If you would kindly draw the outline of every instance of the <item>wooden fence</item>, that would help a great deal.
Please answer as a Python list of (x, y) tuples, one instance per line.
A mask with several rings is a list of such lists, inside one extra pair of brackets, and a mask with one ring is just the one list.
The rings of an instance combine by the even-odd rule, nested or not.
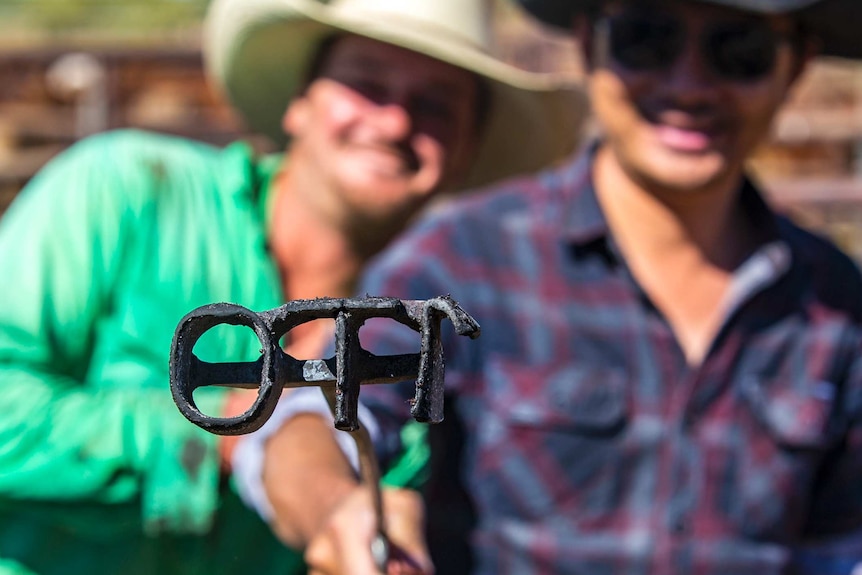
[[(0, 214), (35, 171), (60, 150), (89, 133), (123, 127), (137, 127), (181, 135), (219, 144), (243, 137), (260, 149), (267, 149), (266, 140), (247, 131), (233, 111), (208, 84), (202, 69), (202, 57), (195, 41), (173, 42), (158, 41), (132, 46), (109, 44), (81, 46), (48, 44), (0, 48)], [(774, 202), (805, 224), (834, 237), (846, 250), (862, 261), (862, 66), (820, 61), (810, 70), (779, 115), (772, 134), (753, 161), (753, 168), (769, 190)], [(570, 41), (517, 18), (506, 18), (498, 26), (498, 48), (506, 59), (522, 68), (579, 76), (582, 70)]]

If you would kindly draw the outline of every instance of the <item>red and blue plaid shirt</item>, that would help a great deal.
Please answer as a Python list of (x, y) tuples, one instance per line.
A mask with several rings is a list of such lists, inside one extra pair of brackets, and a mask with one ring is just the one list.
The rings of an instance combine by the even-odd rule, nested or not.
[[(590, 152), (573, 163), (535, 177), (511, 181), (486, 194), (467, 197), (438, 210), (376, 262), (367, 275), (363, 292), (418, 300), (449, 293), (482, 325), (482, 336), (474, 342), (446, 330), (447, 420), (427, 429), (432, 452), (428, 490), (429, 535), (439, 572), (485, 574), (630, 574), (764, 575), (790, 572), (794, 551), (805, 544), (851, 532), (862, 524), (862, 280), (854, 264), (834, 247), (771, 212), (748, 181), (739, 193), (746, 212), (771, 238), (736, 271), (722, 326), (702, 364), (689, 365), (669, 325), (631, 276), (615, 245), (593, 191)], [(403, 448), (400, 431), (408, 418), (412, 385), (363, 387), (362, 398), (383, 428), (383, 461)], [(416, 352), (416, 338), (381, 320), (362, 328), (363, 346), (377, 353)]]

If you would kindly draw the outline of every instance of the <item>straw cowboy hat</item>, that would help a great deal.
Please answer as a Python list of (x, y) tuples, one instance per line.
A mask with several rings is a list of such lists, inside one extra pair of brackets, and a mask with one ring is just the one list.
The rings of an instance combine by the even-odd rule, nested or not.
[(536, 170), (569, 154), (577, 145), (580, 125), (587, 108), (582, 90), (570, 83), (564, 86), (551, 76), (528, 73), (496, 60), (490, 53), (490, 0), (333, 0), (328, 3), (317, 0), (213, 0), (205, 22), (204, 53), (207, 70), (253, 130), (266, 134), (280, 147), (288, 143), (280, 122), (290, 100), (302, 89), (307, 68), (321, 42), (334, 34), (347, 33), (364, 36), (418, 52), (477, 74), (489, 86), (489, 108), (474, 166), (463, 186), (475, 186), (521, 172)]
[[(820, 55), (856, 59), (862, 58), (862, 42), (859, 38), (859, 28), (862, 23), (862, 0), (697, 0), (753, 12), (768, 14), (796, 13), (821, 42)], [(598, 4), (602, 0), (517, 0), (525, 9), (538, 19), (558, 28), (569, 29), (574, 15)]]

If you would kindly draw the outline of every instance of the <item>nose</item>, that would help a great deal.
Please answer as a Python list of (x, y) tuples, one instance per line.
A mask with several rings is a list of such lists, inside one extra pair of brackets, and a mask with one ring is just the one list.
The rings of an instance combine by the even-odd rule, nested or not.
[(680, 99), (687, 99), (700, 100), (716, 95), (716, 83), (719, 79), (713, 70), (703, 47), (701, 37), (702, 30), (695, 26), (690, 26), (686, 35), (685, 41), (680, 54), (676, 57), (666, 71), (665, 83), (670, 92)]
[(399, 140), (404, 138), (409, 134), (412, 129), (412, 119), (406, 102), (399, 100), (392, 100), (377, 105), (373, 113), (373, 121), (378, 130), (386, 137), (393, 140)]
[(699, 40), (699, 35), (689, 33), (681, 52), (669, 68), (667, 82), (677, 90), (681, 92), (711, 89), (714, 85), (716, 79)]
[(673, 106), (693, 111), (698, 110), (702, 111), (713, 109), (719, 102), (722, 93), (718, 81), (698, 43), (698, 39), (690, 35), (682, 51), (665, 73), (662, 79), (662, 92), (668, 101), (673, 102)]

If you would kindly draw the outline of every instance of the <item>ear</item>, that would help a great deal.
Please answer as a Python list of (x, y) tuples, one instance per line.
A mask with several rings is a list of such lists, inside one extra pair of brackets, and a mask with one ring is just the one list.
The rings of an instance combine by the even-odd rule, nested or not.
[(282, 118), (282, 130), (289, 136), (295, 137), (303, 132), (308, 122), (308, 112), (309, 102), (304, 94), (291, 100)]
[(460, 186), (468, 176), (473, 167), (478, 155), (478, 150), (481, 136), (478, 130), (473, 130), (470, 136), (459, 148), (453, 158), (453, 165), (448, 168), (449, 173), (439, 187), (441, 189)]

